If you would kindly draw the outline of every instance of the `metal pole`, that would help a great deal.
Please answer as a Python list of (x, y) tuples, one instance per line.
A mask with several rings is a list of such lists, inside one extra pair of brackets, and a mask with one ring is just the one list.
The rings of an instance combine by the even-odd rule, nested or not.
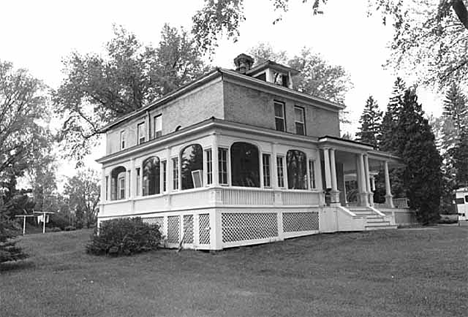
[(43, 213), (43, 220), (42, 218), (43, 222), (43, 234), (45, 234), (46, 226), (45, 228), (46, 220), (46, 213)]
[(26, 223), (26, 218), (24, 215), (23, 220), (23, 237), (25, 235)]

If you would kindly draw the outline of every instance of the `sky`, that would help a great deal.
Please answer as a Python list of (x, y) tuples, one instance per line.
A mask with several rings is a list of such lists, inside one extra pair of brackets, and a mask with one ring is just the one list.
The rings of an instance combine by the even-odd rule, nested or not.
[[(347, 132), (355, 133), (366, 100), (371, 94), (377, 100), (381, 109), (385, 110), (396, 76), (394, 72), (382, 67), (389, 55), (388, 44), (392, 37), (392, 28), (383, 26), (378, 15), (367, 17), (367, 0), (328, 0), (328, 4), (323, 7), (324, 14), (313, 16), (311, 7), (313, 1), (305, 4), (298, 0), (291, 0), (289, 12), (282, 14), (284, 18), (273, 26), (272, 22), (282, 13), (273, 11), (272, 0), (245, 0), (246, 21), (241, 25), (239, 40), (235, 43), (222, 38), (211, 63), (215, 66), (233, 68), (233, 58), (260, 43), (270, 43), (274, 49), (284, 50), (292, 57), (304, 47), (312, 48), (314, 52), (319, 53), (331, 64), (343, 66), (351, 76), (353, 87), (346, 96), (345, 103), (351, 124), (342, 125), (342, 133)], [(74, 51), (81, 53), (103, 53), (104, 44), (113, 37), (113, 24), (120, 25), (134, 33), (142, 43), (157, 45), (162, 27), (165, 23), (190, 30), (194, 13), (203, 6), (203, 0), (112, 0), (82, 0), (78, 1), (60, 0), (0, 0), (2, 15), (0, 22), (0, 60), (13, 62), (15, 68), (27, 68), (33, 76), (42, 80), (50, 87), (57, 88), (63, 79), (62, 60)], [(419, 100), (427, 114), (437, 116), (441, 114), (440, 97), (425, 91), (419, 91)], [(99, 148), (86, 162), (94, 167), (99, 168), (93, 161), (104, 154)]]

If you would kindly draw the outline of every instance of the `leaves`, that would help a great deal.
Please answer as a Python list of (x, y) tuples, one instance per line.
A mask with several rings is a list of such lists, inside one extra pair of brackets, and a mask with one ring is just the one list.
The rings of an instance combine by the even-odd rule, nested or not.
[(106, 55), (73, 53), (63, 61), (66, 77), (59, 88), (54, 94), (55, 111), (63, 120), (63, 125), (59, 139), (66, 155), (80, 160), (89, 153), (91, 148), (96, 145), (100, 128), (116, 118), (136, 110), (156, 99), (176, 89), (192, 80), (207, 70), (200, 56), (193, 40), (189, 36), (187, 32), (165, 25), (162, 31), (162, 37), (159, 47), (145, 46), (138, 40), (134, 34), (120, 27), (114, 27), (114, 37), (106, 44)]

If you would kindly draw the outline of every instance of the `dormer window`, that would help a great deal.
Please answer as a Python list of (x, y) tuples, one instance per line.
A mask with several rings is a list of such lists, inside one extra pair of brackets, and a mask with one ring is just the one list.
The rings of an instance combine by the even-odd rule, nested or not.
[(284, 74), (276, 72), (274, 72), (273, 81), (275, 84), (280, 85), (284, 87), (289, 87), (289, 78), (288, 74)]

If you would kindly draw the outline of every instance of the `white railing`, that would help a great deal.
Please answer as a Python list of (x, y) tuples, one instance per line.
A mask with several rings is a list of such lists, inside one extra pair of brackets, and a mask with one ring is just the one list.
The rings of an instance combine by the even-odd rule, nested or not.
[(274, 192), (271, 190), (267, 190), (247, 188), (223, 188), (222, 193), (222, 198), (223, 204), (228, 205), (274, 205)]
[(408, 202), (408, 198), (393, 198), (393, 203), (395, 207), (395, 208), (402, 209), (408, 209), (409, 207)]
[(210, 192), (210, 188), (200, 188), (202, 189), (184, 190), (180, 191), (171, 193), (170, 203), (172, 208), (190, 207), (194, 207), (207, 206), (210, 200), (209, 198)]

